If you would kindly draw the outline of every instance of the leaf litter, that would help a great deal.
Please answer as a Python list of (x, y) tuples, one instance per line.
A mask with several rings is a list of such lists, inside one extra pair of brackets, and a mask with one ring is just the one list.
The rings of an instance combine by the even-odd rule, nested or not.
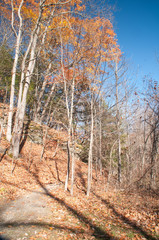
[[(37, 144), (32, 145), (31, 153), (28, 151), (30, 143), (27, 142), (24, 147), (23, 152), (17, 162), (13, 173), (12, 174), (13, 163), (13, 159), (6, 155), (0, 163), (0, 235), (8, 239), (87, 239), (158, 239), (159, 235), (159, 217), (158, 212), (159, 201), (157, 196), (149, 194), (131, 193), (127, 194), (123, 192), (115, 190), (111, 188), (106, 192), (104, 190), (102, 179), (97, 179), (94, 171), (93, 176), (92, 192), (88, 198), (85, 193), (87, 187), (83, 185), (84, 180), (79, 177), (87, 175), (87, 165), (78, 160), (76, 162), (76, 176), (74, 190), (74, 196), (70, 195), (69, 191), (65, 192), (64, 187), (66, 172), (67, 156), (66, 152), (60, 149), (61, 153), (53, 159), (47, 156), (47, 150), (44, 158), (40, 162), (40, 151), (41, 147)], [(7, 142), (3, 139), (1, 143), (3, 147), (7, 147)]]

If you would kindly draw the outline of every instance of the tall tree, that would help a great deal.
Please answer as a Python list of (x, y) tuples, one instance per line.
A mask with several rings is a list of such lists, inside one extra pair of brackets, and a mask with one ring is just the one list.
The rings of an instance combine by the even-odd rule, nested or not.
[(11, 0), (12, 15), (11, 24), (13, 31), (16, 37), (15, 51), (15, 55), (14, 60), (12, 71), (11, 91), (10, 96), (10, 103), (8, 116), (7, 133), (7, 140), (10, 141), (12, 137), (12, 132), (11, 134), (12, 126), (12, 118), (13, 114), (14, 100), (15, 84), (16, 76), (18, 61), (20, 53), (20, 49), (22, 38), (22, 34), (23, 22), (21, 13), (22, 7), (24, 3), (24, 0), (21, 0), (18, 7), (17, 13), (19, 20), (19, 25), (18, 34), (15, 28), (15, 7), (13, 1), (14, 0)]
[(118, 152), (117, 156), (118, 160), (118, 183), (120, 187), (121, 179), (121, 138), (120, 140), (121, 136), (120, 123), (120, 118), (119, 105), (118, 86), (119, 82), (118, 73), (118, 64), (116, 59), (115, 64), (115, 73), (116, 85), (115, 83), (116, 89), (116, 124), (117, 128), (118, 142), (117, 140), (118, 144)]
[[(17, 37), (16, 42), (15, 55), (13, 69), (12, 85), (10, 105), (10, 110), (8, 124), (8, 140), (10, 140), (11, 136), (12, 113), (14, 96), (14, 89), (16, 73), (17, 65), (22, 39), (22, 30), (26, 33), (27, 45), (25, 48), (25, 53), (22, 60), (21, 71), (21, 79), (19, 89), (18, 103), (13, 134), (12, 141), (12, 149), (14, 157), (17, 157), (19, 153), (19, 147), (23, 124), (26, 105), (26, 100), (30, 83), (33, 75), (36, 61), (38, 54), (40, 54), (42, 48), (37, 49), (37, 43), (41, 40), (42, 44), (41, 46), (44, 47), (46, 36), (50, 27), (54, 29), (58, 22), (60, 25), (61, 18), (63, 14), (67, 15), (68, 11), (70, 14), (70, 8), (72, 11), (74, 7), (77, 12), (82, 10), (80, 9), (81, 1), (79, 0), (72, 1), (74, 0), (64, 2), (51, 0), (50, 1), (42, 0), (38, 2), (40, 3), (30, 1), (26, 3), (25, 1), (21, 0), (11, 1), (5, 0), (0, 7), (5, 10), (10, 10), (10, 5), (12, 10), (12, 15), (11, 24), (14, 31)], [(15, 28), (14, 24), (14, 19), (19, 20), (19, 25), (18, 23)], [(18, 34), (16, 33), (16, 29), (18, 29)], [(41, 34), (43, 37), (40, 39)], [(76, 9), (74, 6), (76, 5)]]

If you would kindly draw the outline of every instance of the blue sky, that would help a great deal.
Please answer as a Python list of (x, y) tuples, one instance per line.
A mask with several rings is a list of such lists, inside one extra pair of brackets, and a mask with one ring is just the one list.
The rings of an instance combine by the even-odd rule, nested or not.
[(116, 9), (114, 13), (114, 28), (118, 38), (118, 42), (122, 51), (128, 60), (130, 67), (134, 73), (134, 78), (138, 79), (137, 80), (137, 86), (140, 87), (142, 86), (142, 81), (145, 75), (149, 75), (151, 77), (155, 80), (159, 82), (159, 61), (157, 64), (157, 54), (159, 60), (159, 0), (111, 0), (110, 3), (115, 3)]

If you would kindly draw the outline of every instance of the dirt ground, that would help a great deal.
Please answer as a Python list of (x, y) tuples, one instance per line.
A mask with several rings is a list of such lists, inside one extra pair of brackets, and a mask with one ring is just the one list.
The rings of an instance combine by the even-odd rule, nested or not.
[[(39, 187), (39, 189), (21, 197), (15, 200), (13, 200), (7, 203), (3, 203), (0, 208), (0, 239), (20, 240), (25, 239), (29, 239), (34, 236), (39, 235), (40, 231), (41, 233), (42, 226), (40, 226), (40, 222), (42, 221), (49, 224), (53, 214), (50, 206), (49, 205), (48, 198), (47, 194), (45, 190), (41, 188), (41, 190)], [(59, 186), (57, 185), (51, 184), (53, 185), (47, 185), (46, 188), (48, 191), (56, 188), (56, 191)], [(46, 237), (46, 233), (42, 233), (44, 234), (41, 234), (41, 239)], [(52, 238), (53, 240), (53, 235)], [(56, 235), (55, 238), (56, 240)]]
[[(60, 148), (55, 157), (55, 147), (46, 151), (42, 160), (40, 160), (42, 146), (38, 144), (33, 144), (27, 141), (19, 158), (15, 160), (8, 154), (0, 153), (0, 240), (66, 240), (70, 239), (77, 240), (130, 240), (144, 240), (146, 239), (155, 240), (159, 239), (159, 200), (158, 195), (144, 192), (139, 193), (135, 192), (124, 192), (116, 190), (110, 186), (106, 192), (106, 175), (96, 177), (95, 170), (93, 173), (91, 192), (89, 197), (86, 196), (87, 178), (87, 164), (76, 159), (74, 190), (74, 194), (72, 197), (70, 193), (71, 184), (68, 185), (68, 191), (64, 191), (64, 187), (67, 167), (67, 154)], [(2, 148), (5, 149), (8, 143), (4, 139), (1, 143)]]

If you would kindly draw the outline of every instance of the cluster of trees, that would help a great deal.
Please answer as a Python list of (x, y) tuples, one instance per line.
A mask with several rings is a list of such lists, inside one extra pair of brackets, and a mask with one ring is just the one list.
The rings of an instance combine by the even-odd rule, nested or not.
[[(20, 143), (22, 138), (25, 115), (28, 115), (31, 120), (67, 132), (68, 136), (67, 147), (68, 152), (67, 173), (65, 184), (65, 190), (67, 190), (70, 172), (71, 172), (71, 194), (73, 194), (75, 159), (75, 154), (79, 154), (81, 160), (88, 162), (88, 173), (87, 196), (91, 191), (92, 169), (94, 165), (98, 174), (102, 174), (105, 168), (108, 173), (108, 184), (116, 178), (116, 183), (120, 186), (125, 184), (132, 185), (132, 183), (154, 187), (158, 186), (159, 176), (157, 168), (158, 144), (158, 109), (157, 105), (158, 97), (158, 85), (151, 86), (152, 93), (146, 93), (145, 104), (137, 103), (137, 107), (130, 106), (130, 83), (126, 77), (126, 67), (121, 54), (108, 12), (105, 18), (100, 12), (92, 14), (90, 10), (92, 4), (85, 3), (81, 0), (42, 0), (38, 1), (28, 0), (3, 0), (0, 4), (1, 15), (0, 56), (0, 78), (1, 84), (0, 101), (9, 104), (9, 111), (7, 125), (7, 140), (11, 142), (11, 150), (14, 157), (18, 158)], [(16, 111), (13, 122), (13, 110), (16, 106)], [(137, 92), (133, 97), (138, 98)], [(144, 120), (139, 118), (140, 113)]]

